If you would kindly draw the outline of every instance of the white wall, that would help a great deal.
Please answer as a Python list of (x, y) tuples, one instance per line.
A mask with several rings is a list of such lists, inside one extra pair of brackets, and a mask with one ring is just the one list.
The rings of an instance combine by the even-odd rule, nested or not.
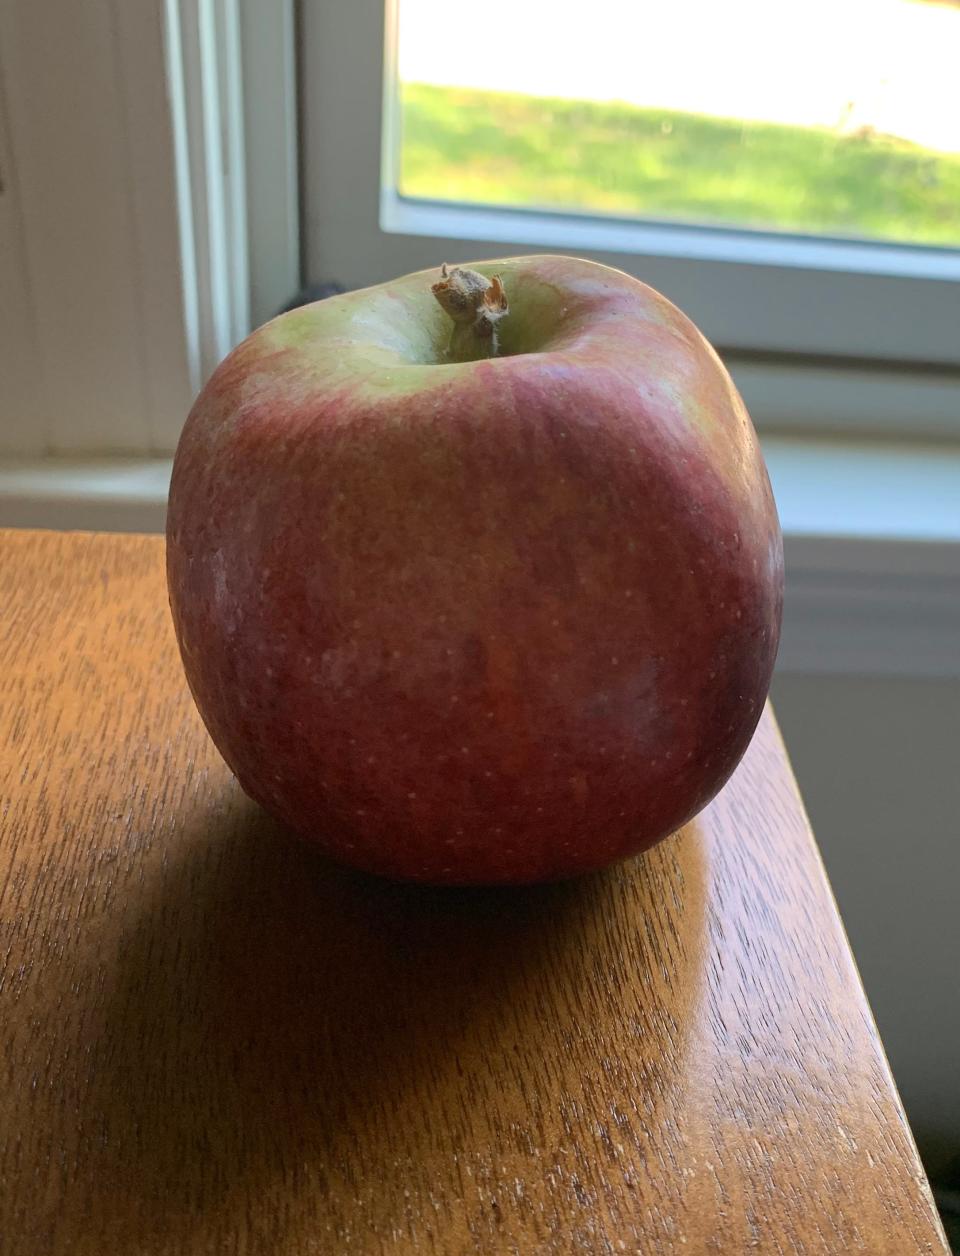
[(894, 1074), (930, 1173), (937, 1174), (960, 1150), (960, 681), (787, 675), (776, 678), (773, 695), (777, 714)]

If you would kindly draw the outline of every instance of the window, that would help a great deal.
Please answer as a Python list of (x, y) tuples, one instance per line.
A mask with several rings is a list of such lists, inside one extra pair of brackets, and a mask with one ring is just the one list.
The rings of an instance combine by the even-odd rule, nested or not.
[[(726, 356), (760, 426), (909, 431), (913, 435), (944, 435), (960, 431), (960, 253), (942, 241), (919, 243), (917, 226), (880, 229), (865, 221), (813, 221), (809, 203), (806, 223), (763, 215), (705, 214), (689, 203), (654, 203), (640, 181), (633, 206), (600, 204), (601, 193), (561, 170), (551, 188), (527, 169), (513, 182), (477, 192), (478, 173), (451, 148), (443, 184), (428, 150), (439, 143), (427, 120), (431, 67), (470, 60), (474, 93), (509, 89), (524, 99), (557, 95), (577, 36), (595, 61), (607, 46), (607, 63), (617, 63), (625, 21), (651, 20), (659, 6), (596, 0), (589, 7), (593, 34), (583, 35), (584, 6), (556, 2), (543, 20), (543, 0), (489, 0), (465, 44), (452, 35), (463, 8), (423, 0), (361, 0), (349, 6), (306, 3), (301, 24), (302, 159), (306, 267), (310, 277), (359, 285), (441, 262), (540, 250), (579, 253), (626, 269), (660, 289), (691, 315)], [(796, 25), (805, 22), (808, 47), (829, 46), (842, 3), (799, 10), (765, 7), (779, 16), (765, 22), (767, 46), (797, 44)], [(946, 132), (960, 115), (957, 86), (930, 73), (931, 117), (938, 116)], [(676, 94), (659, 106), (661, 146), (678, 141), (677, 114), (690, 114)], [(872, 125), (852, 108), (838, 122), (869, 154), (889, 141), (854, 135), (859, 126), (888, 126), (878, 112)], [(957, 226), (957, 198), (927, 198), (931, 218), (944, 206), (945, 239)], [(637, 77), (654, 78), (648, 63), (668, 59), (669, 47), (637, 51)], [(935, 150), (937, 179), (956, 178), (957, 155)], [(955, 22), (957, 9), (918, 2), (906, 8)], [(592, 69), (574, 70), (567, 98), (582, 98)], [(898, 193), (916, 195), (923, 184), (893, 172)], [(455, 125), (479, 130), (478, 111), (463, 110)], [(786, 120), (781, 116), (755, 126), (781, 126), (810, 131)], [(918, 141), (903, 138), (894, 147), (910, 156)], [(712, 106), (716, 115), (729, 110), (733, 102), (724, 97)], [(536, 67), (522, 93), (524, 62)], [(514, 47), (497, 62), (491, 45)], [(861, 13), (882, 9), (885, 0), (873, 0)], [(926, 136), (944, 148), (950, 137)], [(897, 13), (907, 0), (887, 0)], [(661, 87), (671, 77), (657, 70)]]
[(481, 22), (473, 8), (440, 0), (399, 0), (397, 36), (397, 192), (405, 198), (603, 215), (953, 247), (960, 245), (960, 90), (954, 85), (960, 41), (960, 7), (921, 0), (813, 0), (791, 19), (770, 0), (673, 0), (668, 4), (596, 0), (587, 9), (550, 0), (487, 0)]
[[(955, 437), (960, 433), (960, 250), (957, 246), (960, 88), (953, 75), (960, 7), (954, 0), (819, 0), (798, 10), (756, 1), (652, 0), (487, 0), (482, 11), (438, 0), (168, 0), (144, 7), (113, 0), (96, 5), (0, 5), (0, 287), (0, 456), (170, 451), (195, 387), (236, 340), (288, 300), (302, 277), (359, 286), (441, 263), (540, 250), (582, 254), (628, 270), (660, 289), (691, 315), (724, 354), (759, 426)], [(711, 48), (741, 75), (702, 76), (697, 68)], [(849, 64), (874, 84), (842, 100)], [(801, 70), (775, 56), (788, 43)], [(450, 93), (473, 93), (452, 110)]]

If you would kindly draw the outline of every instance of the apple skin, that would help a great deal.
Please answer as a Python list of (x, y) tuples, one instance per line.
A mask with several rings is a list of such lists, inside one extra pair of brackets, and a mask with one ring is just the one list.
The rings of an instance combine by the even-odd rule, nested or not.
[(778, 643), (783, 589), (782, 541), (769, 481), (748, 414), (718, 356), (689, 320), (657, 292), (621, 272), (570, 257), (538, 256), (475, 264), (484, 275), (502, 275), (510, 305), (498, 358), (462, 363), (441, 362), (450, 327), (429, 292), (434, 270), (295, 310), (258, 329), (219, 366), (192, 408), (175, 458), (167, 527), (169, 600), (188, 682), (208, 731), (247, 793), (281, 821), (343, 862), (392, 877), (453, 884), (533, 882), (586, 872), (643, 851), (693, 817), (724, 785), (750, 742), (767, 693)]

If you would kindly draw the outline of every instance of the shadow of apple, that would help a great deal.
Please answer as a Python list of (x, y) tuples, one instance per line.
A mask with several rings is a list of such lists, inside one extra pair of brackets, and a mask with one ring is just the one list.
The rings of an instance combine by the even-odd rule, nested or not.
[[(78, 1205), (78, 1235), (95, 1235), (102, 1251), (114, 1230), (153, 1252), (230, 1248), (244, 1232), (253, 1250), (280, 1251), (293, 1233), (316, 1235), (316, 1251), (342, 1251), (347, 1234), (368, 1233), (374, 1246), (412, 1223), (410, 1199), (448, 1208), (438, 1181), (462, 1174), (466, 1229), (482, 1247), (483, 1207), (503, 1189), (503, 1179), (549, 1171), (565, 1142), (588, 1156), (614, 1139), (643, 1143), (657, 1134), (657, 1112), (682, 1056), (686, 1008), (696, 993), (703, 922), (703, 853), (692, 829), (633, 863), (573, 882), (512, 889), (441, 890), (386, 882), (344, 870), (282, 832), (232, 785), (229, 799), (212, 803), (169, 848), (112, 961), (118, 980), (105, 992), (104, 1027), (96, 1043), (81, 1118), (90, 1133), (87, 1184)], [(621, 1097), (606, 1111), (611, 1130), (580, 1129), (586, 1088), (595, 1085)]]

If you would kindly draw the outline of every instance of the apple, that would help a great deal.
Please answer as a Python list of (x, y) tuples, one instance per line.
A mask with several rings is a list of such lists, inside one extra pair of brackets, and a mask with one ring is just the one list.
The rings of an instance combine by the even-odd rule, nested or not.
[(532, 256), (422, 273), (291, 311), (255, 331), (217, 369), (193, 406), (176, 453), (167, 525), (169, 598), (187, 680), (212, 739), (248, 794), (281, 821), (340, 860), (380, 874), (439, 883), (516, 883), (566, 877), (632, 856), (683, 825), (722, 788), (749, 743), (766, 697), (778, 643), (783, 591), (782, 541), (769, 481), (751, 422), (726, 369), (695, 326), (663, 296), (622, 272), (566, 256)]

